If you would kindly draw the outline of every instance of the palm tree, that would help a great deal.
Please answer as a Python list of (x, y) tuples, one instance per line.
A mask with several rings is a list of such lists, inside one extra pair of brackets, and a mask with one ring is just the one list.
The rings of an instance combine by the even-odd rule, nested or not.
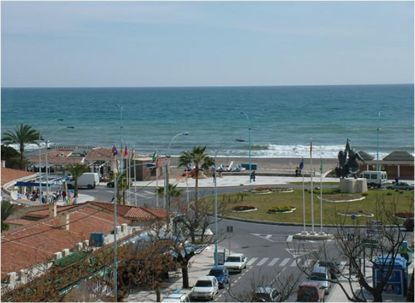
[(78, 179), (83, 173), (91, 171), (87, 165), (78, 163), (76, 164), (71, 164), (66, 166), (65, 169), (66, 170), (71, 174), (74, 181), (74, 197), (77, 197), (78, 195)]
[(36, 143), (41, 137), (39, 132), (28, 125), (24, 124), (19, 124), (14, 131), (9, 130), (4, 132), (3, 135), (2, 142), (7, 145), (12, 144), (18, 144), (19, 148), (20, 156), (20, 167), (23, 168), (23, 164), (25, 144)]
[(206, 170), (214, 164), (213, 158), (207, 155), (206, 151), (206, 146), (202, 147), (203, 146), (195, 146), (192, 151), (186, 151), (181, 154), (179, 160), (179, 167), (185, 167), (190, 164), (191, 164), (195, 167), (194, 171), (195, 181), (195, 205), (198, 201), (198, 190), (199, 170)]
[[(176, 185), (170, 184), (168, 184), (168, 190), (169, 196), (175, 198), (178, 210), (179, 210), (179, 200), (182, 194), (182, 190), (178, 188), (177, 187), (177, 183)], [(164, 195), (164, 187), (158, 187), (156, 190), (157, 194), (159, 197), (163, 197)], [(168, 205), (168, 209), (170, 209), (170, 205)]]
[(3, 201), (1, 204), (1, 231), (7, 230), (9, 227), (9, 225), (3, 222), (14, 212), (15, 209), (13, 204), (12, 204), (8, 201)]

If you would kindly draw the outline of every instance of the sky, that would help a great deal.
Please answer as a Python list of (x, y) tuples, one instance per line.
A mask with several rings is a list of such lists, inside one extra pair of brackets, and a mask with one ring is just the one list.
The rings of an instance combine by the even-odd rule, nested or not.
[(414, 7), (412, 2), (55, 2), (15, 2), (1, 1), (1, 86), (6, 87), (97, 87), (190, 86), (291, 85), (363, 84), (414, 83)]

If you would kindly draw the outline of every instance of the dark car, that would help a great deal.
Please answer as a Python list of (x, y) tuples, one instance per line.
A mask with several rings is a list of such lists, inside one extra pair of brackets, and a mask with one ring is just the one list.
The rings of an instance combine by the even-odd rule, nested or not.
[(255, 291), (254, 297), (254, 301), (257, 302), (278, 302), (280, 298), (280, 293), (274, 288), (267, 286), (263, 286), (265, 287), (257, 287)]
[(229, 283), (229, 272), (227, 268), (222, 265), (220, 265), (212, 267), (208, 275), (209, 276), (213, 276), (217, 279), (219, 284), (219, 288), (223, 288), (226, 283)]
[(111, 182), (108, 182), (106, 186), (109, 188), (114, 188), (114, 181), (109, 181)]
[(413, 233), (414, 229), (414, 218), (412, 217), (408, 218), (407, 218), (403, 224), (404, 228), (405, 226), (406, 231), (412, 231)]
[(297, 301), (300, 302), (324, 302), (324, 290), (319, 283), (311, 281), (303, 281), (299, 286), (297, 294)]
[(407, 183), (403, 182), (397, 182), (389, 186), (387, 186), (387, 189), (400, 190), (414, 190), (414, 185), (411, 185)]
[(332, 261), (324, 261), (320, 260), (318, 263), (319, 266), (328, 268), (331, 276), (334, 280), (335, 279), (340, 275), (340, 263)]

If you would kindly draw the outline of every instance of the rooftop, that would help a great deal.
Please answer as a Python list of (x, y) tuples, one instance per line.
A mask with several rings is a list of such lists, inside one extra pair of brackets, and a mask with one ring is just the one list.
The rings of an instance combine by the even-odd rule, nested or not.
[(34, 175), (36, 175), (36, 173), (24, 171), (25, 170), (21, 170), (6, 168), (2, 167), (1, 170), (1, 184), (2, 186), (7, 183), (17, 179)]

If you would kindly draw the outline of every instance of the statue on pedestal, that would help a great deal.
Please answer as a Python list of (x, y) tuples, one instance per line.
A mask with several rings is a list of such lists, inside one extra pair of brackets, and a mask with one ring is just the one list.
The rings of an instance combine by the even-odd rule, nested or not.
[(359, 165), (358, 160), (359, 160), (364, 162), (363, 158), (360, 156), (358, 152), (354, 152), (354, 151), (350, 146), (350, 141), (351, 140), (347, 139), (345, 150), (338, 153), (338, 167), (336, 167), (336, 173), (337, 177), (345, 178), (346, 177), (352, 176), (356, 178), (356, 176), (359, 171)]

